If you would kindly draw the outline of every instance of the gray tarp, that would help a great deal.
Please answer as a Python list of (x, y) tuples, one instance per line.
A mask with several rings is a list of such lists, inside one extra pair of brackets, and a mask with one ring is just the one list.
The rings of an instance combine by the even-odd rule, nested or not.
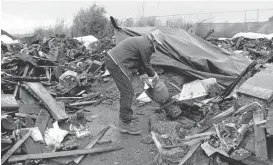
[[(211, 44), (199, 37), (191, 34), (181, 29), (165, 28), (158, 28), (167, 36), (163, 47), (152, 56), (151, 62), (153, 65), (157, 65), (170, 67), (185, 74), (194, 76), (200, 79), (212, 78), (216, 78), (219, 83), (225, 86), (230, 85), (236, 78), (251, 62), (250, 60), (240, 55), (239, 55), (225, 51), (225, 50)], [(126, 38), (132, 36), (137, 36), (147, 34), (155, 27), (131, 27), (129, 28), (123, 28), (115, 33), (116, 40), (116, 44), (117, 44)]]

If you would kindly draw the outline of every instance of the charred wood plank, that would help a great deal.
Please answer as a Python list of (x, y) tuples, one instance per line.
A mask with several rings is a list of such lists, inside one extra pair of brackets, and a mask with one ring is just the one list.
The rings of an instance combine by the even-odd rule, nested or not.
[(68, 118), (68, 116), (66, 113), (64, 108), (59, 105), (56, 101), (50, 94), (42, 84), (40, 83), (27, 82), (26, 84), (26, 88), (34, 94), (38, 99), (42, 101), (45, 106), (49, 111), (49, 112), (53, 117), (54, 119), (58, 121), (59, 120), (63, 120)]

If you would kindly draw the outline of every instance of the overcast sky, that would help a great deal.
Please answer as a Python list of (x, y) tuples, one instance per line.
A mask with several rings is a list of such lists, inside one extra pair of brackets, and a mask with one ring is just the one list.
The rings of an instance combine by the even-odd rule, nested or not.
[[(74, 15), (82, 8), (86, 8), (95, 3), (105, 8), (107, 12), (107, 16), (111, 15), (117, 18), (123, 19), (132, 17), (147, 16), (156, 16), (182, 14), (193, 14), (191, 15), (185, 15), (184, 18), (188, 20), (192, 20), (196, 21), (208, 18), (210, 22), (244, 22), (245, 16), (244, 10), (271, 9), (271, 10), (260, 10), (258, 17), (259, 21), (266, 21), (269, 17), (273, 15), (273, 1), (227, 1), (220, 0), (216, 1), (178, 1), (156, 0), (148, 0), (122, 1), (114, 0), (110, 1), (102, 0), (98, 0), (94, 1), (90, 0), (54, 0), (48, 0), (50, 1), (42, 0), (31, 1), (27, 0), (19, 0), (15, 1), (11, 0), (1, 0), (1, 18), (2, 26), (1, 28), (13, 34), (27, 33), (32, 31), (35, 27), (53, 25), (57, 19), (64, 19), (68, 24), (72, 22)], [(247, 11), (247, 21), (257, 20), (257, 11)], [(225, 12), (227, 11), (242, 11), (240, 12), (218, 13), (213, 13), (214, 12)], [(213, 14), (202, 14), (205, 13), (211, 13)]]

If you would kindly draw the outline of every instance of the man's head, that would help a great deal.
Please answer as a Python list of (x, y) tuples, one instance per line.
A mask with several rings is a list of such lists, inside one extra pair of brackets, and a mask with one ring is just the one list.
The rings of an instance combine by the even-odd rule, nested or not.
[(152, 41), (157, 43), (157, 44), (162, 46), (164, 41), (165, 41), (166, 37), (165, 36), (160, 30), (157, 29), (151, 32), (150, 33), (151, 38), (152, 36)]

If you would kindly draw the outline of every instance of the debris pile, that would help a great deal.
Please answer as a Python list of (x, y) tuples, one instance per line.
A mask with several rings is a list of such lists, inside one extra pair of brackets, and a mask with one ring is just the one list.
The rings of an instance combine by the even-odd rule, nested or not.
[(267, 35), (255, 33), (239, 33), (230, 38), (218, 38), (212, 37), (205, 39), (212, 44), (225, 49), (229, 51), (233, 51), (241, 54), (248, 57), (253, 60), (262, 61), (262, 62), (267, 60), (271, 58), (272, 56), (273, 46), (273, 42), (272, 33), (271, 35)]
[[(223, 90), (217, 84), (214, 79), (198, 80), (184, 84), (180, 93), (174, 96), (179, 104), (183, 112), (181, 118), (173, 121), (154, 121), (151, 125), (151, 137), (157, 149), (157, 155), (152, 163), (157, 164), (195, 164), (201, 159), (208, 164), (213, 160), (218, 163), (239, 164), (272, 164), (272, 158), (270, 154), (272, 151), (272, 140), (269, 139), (273, 136), (272, 117), (273, 99), (273, 87), (271, 82), (273, 79), (273, 65), (271, 60), (263, 64), (258, 64), (255, 62), (241, 75), (236, 80), (233, 85)], [(208, 90), (214, 91), (211, 95)]]
[(107, 51), (114, 47), (115, 45), (114, 37), (112, 38), (106, 37), (102, 39), (101, 39), (96, 42), (91, 43), (88, 48), (91, 51), (89, 51), (92, 56), (92, 59), (100, 61), (104, 61), (105, 58), (107, 54)]
[[(11, 163), (22, 162), (26, 164), (42, 164), (46, 161), (62, 164), (74, 163), (79, 164), (85, 155), (117, 150), (122, 148), (118, 146), (92, 148), (97, 144), (108, 143), (100, 140), (111, 126), (106, 127), (97, 135), (87, 128), (86, 123), (91, 122), (85, 115), (87, 110), (83, 108), (89, 105), (96, 106), (104, 101), (111, 100), (116, 91), (109, 89), (110, 97), (93, 89), (96, 83), (108, 81), (105, 77), (110, 73), (104, 68), (104, 62), (108, 50), (115, 46), (113, 38), (105, 38), (86, 44), (78, 40), (61, 35), (56, 35), (43, 42), (39, 40), (28, 46), (21, 43), (6, 44), (2, 47), (1, 78), (2, 91), (1, 100), (1, 124), (2, 163), (7, 162)], [(217, 39), (209, 38), (205, 40), (230, 51), (241, 51), (242, 55), (248, 56), (255, 60), (226, 88), (219, 84), (217, 78), (209, 78), (202, 80), (198, 80), (194, 77), (169, 74), (162, 68), (157, 68), (157, 72), (168, 87), (169, 91), (165, 91), (157, 98), (162, 100), (163, 94), (171, 98), (171, 102), (160, 102), (160, 108), (156, 110), (156, 114), (162, 119), (151, 121), (149, 130), (151, 134), (142, 142), (155, 143), (157, 154), (153, 162), (157, 164), (192, 164), (196, 163), (203, 164), (271, 164), (269, 152), (272, 152), (272, 142), (269, 137), (273, 136), (273, 87), (272, 40), (263, 38), (254, 39), (238, 36), (231, 39)], [(141, 86), (140, 96), (136, 99), (143, 103), (138, 107), (142, 107), (151, 102), (152, 94)], [(177, 112), (174, 118), (170, 118), (167, 110)]]
[(1, 98), (1, 142), (2, 164), (5, 162), (13, 163), (25, 161), (25, 164), (31, 163), (40, 164), (45, 160), (50, 161), (58, 161), (60, 157), (71, 156), (68, 162), (74, 161), (77, 165), (83, 157), (78, 155), (93, 154), (122, 149), (118, 146), (103, 147), (92, 149), (92, 148), (110, 127), (105, 128), (99, 135), (94, 135), (86, 127), (86, 122), (92, 122), (85, 118), (84, 106), (91, 105), (99, 105), (104, 98), (103, 94), (91, 90), (93, 82), (100, 81), (105, 70), (103, 66), (106, 52), (114, 46), (113, 38), (104, 38), (93, 43), (86, 48), (83, 43), (75, 39), (66, 37), (62, 35), (56, 35), (43, 42), (38, 41), (28, 46), (20, 42), (9, 44), (2, 43), (1, 78), (2, 93)]

